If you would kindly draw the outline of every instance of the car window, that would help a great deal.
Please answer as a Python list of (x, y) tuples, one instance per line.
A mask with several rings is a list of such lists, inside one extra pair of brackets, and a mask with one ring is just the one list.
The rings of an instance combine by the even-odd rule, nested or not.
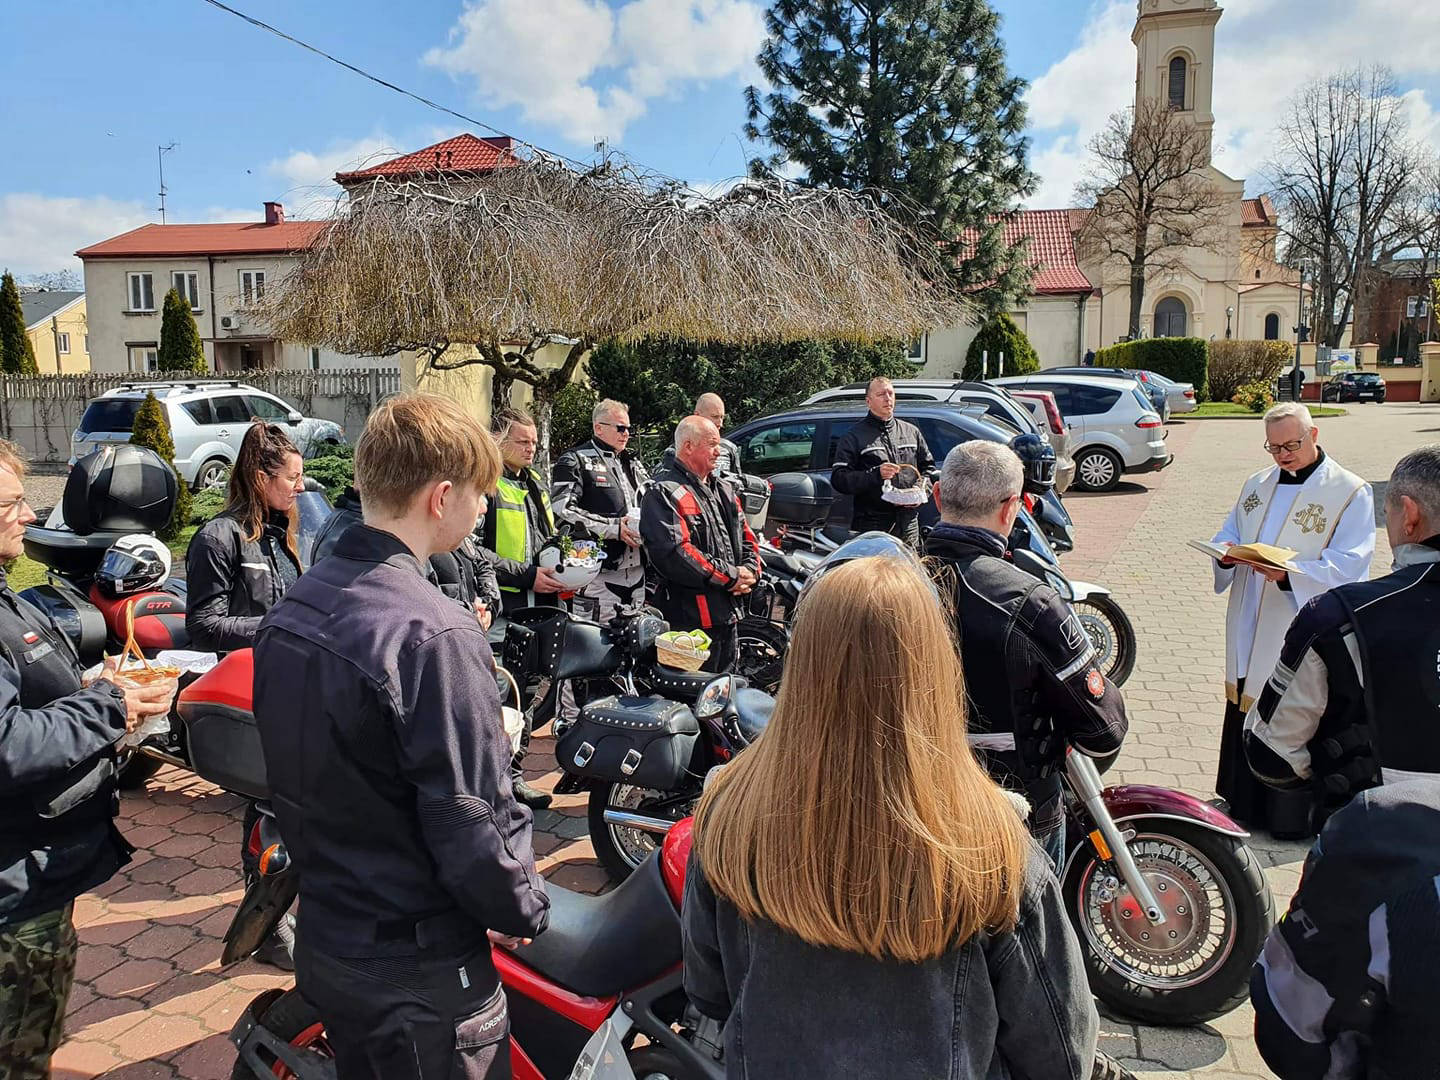
[(230, 395), (212, 398), (212, 407), (214, 419), (214, 423), (220, 424), (231, 423), (247, 423), (251, 418), (251, 413), (243, 398), (237, 395)]
[(214, 422), (210, 398), (200, 398), (180, 403), (181, 407), (196, 424), (208, 425)]
[(789, 471), (802, 471), (810, 468), (817, 425), (815, 421), (796, 421), (764, 427), (736, 440), (739, 447), (743, 471), (763, 476)]
[(134, 418), (143, 400), (134, 398), (101, 398), (90, 403), (79, 424), (79, 430), (86, 433), (95, 432), (117, 432), (132, 431)]
[(1077, 414), (1071, 401), (1070, 386), (1056, 383), (1027, 383), (1027, 388), (1050, 391), (1055, 397), (1057, 406), (1063, 418)]
[(1133, 389), (1133, 394), (1136, 400), (1144, 411), (1154, 411), (1155, 407), (1153, 399), (1138, 386)]
[(918, 416), (905, 417), (919, 429), (932, 455), (937, 467), (941, 464), (956, 445), (969, 439), (963, 431), (941, 420), (932, 417)]
[(247, 395), (245, 399), (252, 415), (266, 421), (273, 422), (277, 421), (284, 422), (288, 420), (290, 410), (282, 406), (277, 402), (269, 398), (256, 395)]
[[(1069, 401), (1061, 407), (1062, 414), (1082, 416), (1099, 415), (1109, 411), (1120, 398), (1121, 391), (1117, 388), (1087, 385), (1071, 385), (1065, 387)], [(1045, 389), (1055, 389), (1048, 385)]]

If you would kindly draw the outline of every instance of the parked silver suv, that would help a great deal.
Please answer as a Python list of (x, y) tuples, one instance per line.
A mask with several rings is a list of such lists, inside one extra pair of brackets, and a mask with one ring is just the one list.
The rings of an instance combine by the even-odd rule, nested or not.
[(71, 465), (80, 457), (106, 445), (130, 440), (135, 416), (148, 393), (153, 393), (165, 409), (175, 447), (174, 465), (180, 477), (197, 489), (222, 484), (253, 417), (285, 427), (293, 442), (307, 459), (321, 452), (325, 446), (346, 442), (342, 427), (332, 421), (306, 417), (278, 397), (237, 381), (212, 380), (187, 382), (144, 381), (125, 384), (92, 399), (71, 438)]

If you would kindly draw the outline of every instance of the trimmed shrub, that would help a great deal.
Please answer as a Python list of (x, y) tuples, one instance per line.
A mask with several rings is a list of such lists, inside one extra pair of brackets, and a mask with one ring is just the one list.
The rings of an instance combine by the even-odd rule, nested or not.
[[(130, 443), (154, 450), (174, 472), (174, 445), (165, 410), (153, 393), (147, 393), (146, 398), (135, 415)], [(190, 486), (177, 474), (177, 500), (170, 519), (159, 532), (159, 537), (167, 542), (175, 541), (190, 522), (192, 511)]]
[(1284, 370), (1293, 363), (1294, 346), (1285, 342), (1270, 340), (1227, 340), (1209, 343), (1208, 388), (1211, 399), (1219, 401), (1233, 400), (1243, 385), (1256, 382), (1272, 385)]
[(1275, 404), (1275, 400), (1272, 388), (1273, 383), (1254, 381), (1243, 385), (1232, 397), (1232, 402), (1246, 408), (1253, 413), (1263, 413)]
[(202, 525), (218, 514), (224, 507), (227, 500), (226, 486), (221, 486), (204, 488), (192, 496), (191, 504), (190, 524)]
[(1166, 337), (1141, 339), (1109, 346), (1098, 351), (1095, 360), (1096, 366), (1154, 371), (1176, 381), (1192, 383), (1198, 401), (1208, 400), (1208, 377), (1209, 343), (1199, 338), (1180, 338)]
[(33, 375), (39, 373), (33, 346), (27, 334), (20, 295), (13, 275), (7, 271), (0, 278), (0, 367), (6, 374)]
[(354, 469), (354, 447), (347, 444), (326, 447), (326, 453), (304, 462), (305, 476), (313, 478), (325, 488), (328, 497), (333, 504), (348, 486), (353, 485)]
[(163, 302), (161, 331), (157, 361), (159, 370), (202, 374), (208, 371), (200, 335), (188, 302), (180, 296), (179, 291), (173, 288), (167, 292)]
[[(1002, 352), (1004, 356), (1004, 376), (1031, 374), (1040, 368), (1038, 355), (1025, 334), (1008, 314), (1001, 312), (985, 323), (968, 348), (961, 378), (978, 382), (983, 377), (997, 377), (1001, 375), (999, 359)], [(982, 356), (988, 352), (988, 369), (982, 377)]]

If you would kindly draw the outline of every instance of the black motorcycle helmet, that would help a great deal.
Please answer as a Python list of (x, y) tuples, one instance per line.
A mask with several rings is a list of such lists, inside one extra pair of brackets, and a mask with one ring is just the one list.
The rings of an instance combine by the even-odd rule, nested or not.
[(1022, 490), (1029, 495), (1042, 496), (1053, 489), (1056, 475), (1057, 461), (1054, 449), (1035, 433), (1023, 433), (1011, 440), (1009, 445), (1021, 460), (1024, 468), (1024, 479)]

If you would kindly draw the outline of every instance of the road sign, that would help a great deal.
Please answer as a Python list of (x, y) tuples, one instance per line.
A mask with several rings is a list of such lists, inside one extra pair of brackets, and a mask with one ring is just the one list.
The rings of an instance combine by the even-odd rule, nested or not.
[(1406, 318), (1415, 318), (1417, 315), (1417, 309), (1420, 299), (1418, 296), (1408, 296), (1406, 306)]

